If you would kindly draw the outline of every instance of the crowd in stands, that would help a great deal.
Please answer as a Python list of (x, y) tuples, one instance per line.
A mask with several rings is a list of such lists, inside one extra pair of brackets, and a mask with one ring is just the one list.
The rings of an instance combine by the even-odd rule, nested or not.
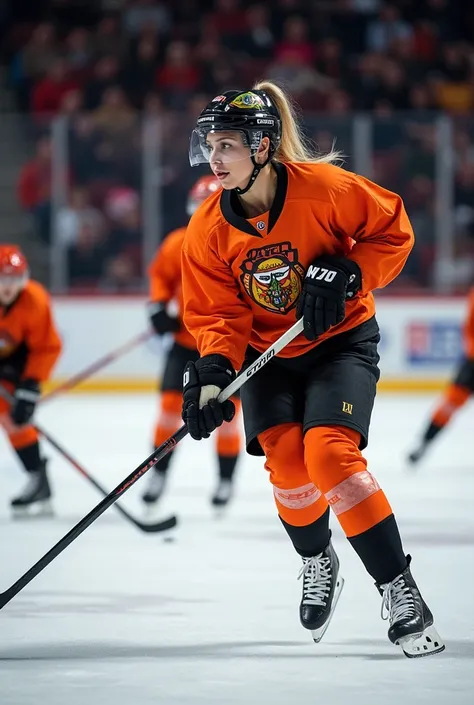
[[(54, 231), (68, 250), (70, 284), (85, 287), (105, 280), (125, 289), (137, 286), (144, 274), (141, 260), (143, 180), (143, 124), (147, 119), (160, 118), (160, 202), (166, 204), (159, 216), (163, 233), (186, 222), (184, 205), (188, 189), (199, 174), (187, 164), (188, 137), (196, 115), (210, 98), (229, 88), (247, 86), (264, 75), (289, 88), (302, 109), (305, 129), (322, 151), (333, 142), (348, 155), (347, 164), (351, 169), (353, 151), (352, 113), (372, 115), (372, 178), (402, 194), (416, 229), (417, 243), (404, 277), (411, 285), (430, 286), (432, 277), (437, 130), (439, 113), (452, 117), (455, 167), (455, 254), (464, 270), (472, 257), (474, 228), (474, 119), (474, 5), (446, 0), (254, 0), (107, 0), (77, 3), (73, 0), (52, 0), (32, 4), (31, 16), (9, 17), (3, 24), (3, 59), (8, 64), (10, 84), (37, 150), (18, 178), (18, 197), (23, 208), (32, 214), (38, 235), (48, 244)], [(51, 120), (67, 116), (68, 200), (51, 223)]]

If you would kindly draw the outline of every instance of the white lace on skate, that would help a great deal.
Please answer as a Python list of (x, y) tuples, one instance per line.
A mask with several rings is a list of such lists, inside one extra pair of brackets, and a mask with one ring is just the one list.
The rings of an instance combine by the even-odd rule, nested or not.
[(386, 584), (383, 588), (381, 611), (381, 616), (383, 620), (389, 620), (390, 626), (402, 619), (409, 619), (415, 616), (416, 613), (414, 597), (409, 587), (405, 582), (401, 575), (393, 581)]
[(163, 490), (165, 482), (165, 477), (163, 473), (153, 472), (149, 480), (147, 487), (146, 494), (147, 494), (153, 497), (158, 497)]
[(303, 578), (303, 604), (314, 605), (324, 607), (326, 606), (331, 588), (331, 564), (329, 558), (320, 554), (310, 558), (303, 558), (303, 565), (298, 575), (298, 579)]

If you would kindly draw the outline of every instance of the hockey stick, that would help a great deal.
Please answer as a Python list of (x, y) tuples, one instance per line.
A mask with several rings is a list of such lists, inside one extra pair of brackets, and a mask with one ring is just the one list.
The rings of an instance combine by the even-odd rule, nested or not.
[[(80, 535), (141, 477), (160, 460), (168, 454), (188, 433), (187, 426), (183, 425), (145, 460), (120, 484), (65, 535), (57, 543), (8, 589), (0, 594), (0, 610), (9, 602)], [(220, 402), (226, 400), (245, 384), (247, 380), (255, 374), (297, 336), (303, 329), (303, 323), (301, 318), (271, 346), (251, 365), (246, 369), (229, 385), (219, 395)]]
[(107, 354), (78, 373), (74, 375), (58, 386), (46, 394), (40, 399), (40, 403), (50, 400), (58, 395), (75, 387), (100, 370), (110, 364), (142, 343), (147, 341), (152, 335), (152, 331), (145, 331), (113, 351)]
[[(40, 426), (36, 425), (34, 427), (38, 433), (48, 441), (53, 448), (59, 453), (87, 480), (101, 493), (103, 497), (107, 497), (108, 493), (84, 468), (60, 445)], [(115, 507), (121, 514), (138, 528), (143, 531), (149, 533), (161, 532), (174, 527), (177, 523), (177, 518), (173, 515), (167, 519), (153, 523), (149, 523), (141, 522), (128, 513), (118, 502)], [(12, 402), (12, 397), (2, 385), (0, 385), (0, 396), (10, 403)]]

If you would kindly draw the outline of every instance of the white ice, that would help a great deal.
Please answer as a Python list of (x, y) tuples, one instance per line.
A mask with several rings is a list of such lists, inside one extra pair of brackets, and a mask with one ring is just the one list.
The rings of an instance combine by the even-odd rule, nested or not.
[[(413, 555), (412, 571), (436, 618), (437, 628), (447, 643), (444, 654), (410, 661), (386, 639), (387, 624), (380, 619), (380, 599), (372, 582), (333, 519), (334, 538), (346, 583), (332, 623), (321, 644), (315, 645), (298, 623), (301, 584), (295, 579), (300, 565), (277, 519), (263, 462), (246, 456), (240, 463), (235, 503), (221, 520), (214, 517), (208, 500), (217, 474), (212, 440), (200, 445), (186, 438), (177, 451), (168, 494), (160, 509), (163, 516), (176, 511), (181, 519), (175, 542), (165, 542), (162, 535), (143, 535), (111, 508), (0, 612), (0, 705), (235, 705), (307, 703), (322, 705), (471, 705), (474, 682), (474, 517), (473, 408), (464, 409), (414, 473), (406, 468), (404, 459), (433, 406), (434, 396), (381, 396), (376, 403), (368, 452), (371, 469), (388, 494), (401, 527), (406, 551)], [(38, 419), (100, 481), (111, 489), (149, 454), (156, 402), (153, 396), (75, 396), (55, 400), (41, 408)], [(71, 466), (48, 448), (57, 517), (39, 522), (11, 522), (7, 502), (25, 480), (5, 440), (0, 440), (0, 590), (6, 589), (102, 498)], [(138, 513), (146, 476), (123, 498), (126, 507)]]

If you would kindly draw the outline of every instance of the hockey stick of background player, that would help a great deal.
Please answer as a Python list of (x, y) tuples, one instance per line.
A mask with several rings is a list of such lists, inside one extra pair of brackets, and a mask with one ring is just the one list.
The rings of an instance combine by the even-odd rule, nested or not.
[(151, 338), (153, 334), (151, 330), (143, 332), (118, 348), (107, 354), (78, 373), (74, 375), (54, 389), (47, 393), (40, 399), (40, 403), (50, 400), (60, 394), (71, 389), (80, 384), (106, 366), (117, 360), (121, 356), (129, 352), (139, 345)]
[[(109, 496), (107, 490), (102, 487), (77, 461), (42, 428), (37, 425), (33, 425), (36, 430), (59, 453), (87, 480), (105, 497)], [(177, 523), (177, 518), (173, 516), (159, 522), (149, 523), (141, 522), (128, 513), (120, 504), (115, 504), (115, 508), (127, 519), (142, 531), (149, 533), (161, 532), (173, 528)], [(12, 402), (12, 397), (2, 385), (0, 385), (0, 396), (10, 403)]]
[[(0, 595), (0, 610), (10, 601), (100, 516), (141, 477), (162, 458), (168, 454), (188, 433), (187, 427), (184, 425), (160, 446), (119, 485), (80, 521), (22, 576), (9, 588)], [(251, 365), (220, 393), (219, 400), (224, 401), (233, 395), (252, 376), (256, 373), (297, 336), (303, 329), (303, 322), (301, 318), (272, 345)]]

